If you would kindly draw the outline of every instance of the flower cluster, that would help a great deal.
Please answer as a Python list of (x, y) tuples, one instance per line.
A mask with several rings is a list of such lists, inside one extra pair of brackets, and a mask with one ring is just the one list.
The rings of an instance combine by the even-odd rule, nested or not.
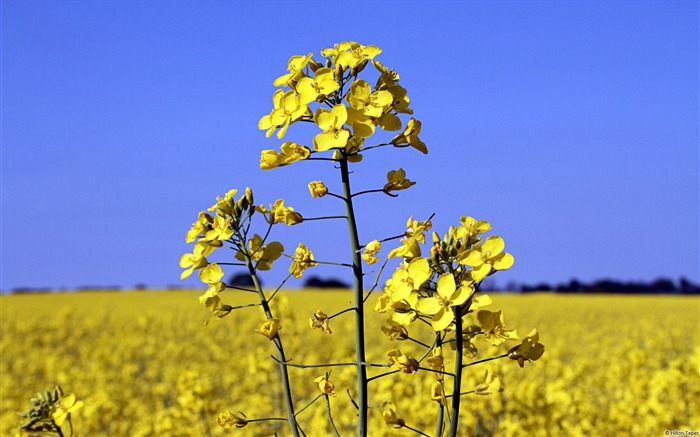
[(31, 399), (32, 408), (19, 415), (27, 420), (19, 429), (31, 435), (37, 434), (54, 434), (62, 437), (61, 427), (66, 420), (70, 423), (71, 414), (83, 407), (83, 400), (76, 400), (76, 395), (72, 393), (65, 395), (61, 387), (57, 386), (52, 390), (48, 390), (42, 393), (38, 393), (36, 398)]
[[(442, 240), (435, 232), (429, 256), (423, 258), (420, 243), (425, 243), (425, 232), (432, 228), (430, 221), (419, 222), (410, 217), (407, 224), (407, 230), (401, 246), (391, 251), (389, 257), (398, 256), (404, 259), (387, 283), (375, 309), (379, 312), (393, 311), (392, 321), (407, 326), (418, 318), (428, 320), (435, 331), (449, 330), (457, 318), (484, 305), (485, 298), (475, 294), (479, 284), (486, 276), (511, 267), (514, 260), (512, 255), (503, 251), (505, 244), (501, 237), (495, 236), (484, 238), (482, 234), (491, 229), (490, 223), (463, 216), (459, 226), (451, 227)], [(479, 316), (482, 328), (490, 333), (496, 328), (491, 318)], [(454, 308), (459, 308), (458, 314)]]
[[(262, 150), (260, 168), (267, 170), (309, 158), (312, 153), (332, 150), (343, 153), (351, 163), (361, 161), (364, 141), (379, 130), (398, 133), (385, 144), (400, 147), (412, 146), (423, 153), (427, 153), (427, 147), (419, 138), (421, 122), (411, 117), (405, 124), (398, 115), (403, 114), (413, 114), (406, 89), (399, 84), (399, 75), (375, 59), (382, 51), (379, 47), (353, 42), (343, 42), (322, 50), (320, 59), (314, 59), (314, 53), (291, 56), (287, 66), (288, 72), (273, 81), (273, 85), (279, 88), (273, 95), (273, 110), (259, 119), (258, 127), (266, 132), (267, 138), (274, 133), (280, 139), (285, 136), (290, 125), (299, 122), (308, 122), (316, 124), (320, 131), (313, 139), (313, 149), (288, 141), (281, 146), (281, 153), (274, 150)], [(371, 62), (377, 75), (374, 85), (358, 76)], [(411, 184), (407, 181), (394, 183)], [(388, 182), (393, 183), (391, 175)]]
[[(217, 262), (211, 262), (208, 258), (217, 248), (228, 247), (234, 250), (236, 260), (240, 261), (242, 266), (249, 265), (255, 271), (270, 270), (274, 262), (284, 254), (284, 246), (276, 241), (267, 241), (268, 230), (264, 237), (250, 231), (250, 222), (256, 212), (262, 214), (269, 227), (282, 223), (291, 226), (302, 222), (303, 218), (301, 214), (285, 204), (283, 198), (268, 207), (264, 205), (255, 205), (252, 190), (247, 188), (237, 199), (238, 190), (230, 190), (223, 196), (217, 197), (217, 202), (206, 211), (202, 211), (186, 235), (186, 243), (194, 243), (193, 252), (184, 254), (180, 259), (180, 267), (184, 269), (180, 279), (188, 278), (194, 271), (198, 271), (199, 279), (209, 287), (199, 298), (200, 302), (212, 312), (212, 316), (207, 323), (229, 314), (233, 308), (221, 301), (220, 293), (228, 287), (222, 280), (225, 272)], [(316, 264), (310, 251), (302, 243), (292, 258), (293, 262), (290, 269), (296, 277), (300, 277), (303, 270)], [(269, 327), (262, 333), (271, 339), (278, 328)], [(283, 151), (291, 153), (292, 148), (283, 147)]]

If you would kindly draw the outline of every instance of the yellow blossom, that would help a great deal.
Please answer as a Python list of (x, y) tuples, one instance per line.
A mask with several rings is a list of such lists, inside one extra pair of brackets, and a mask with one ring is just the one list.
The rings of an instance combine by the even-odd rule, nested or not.
[(245, 414), (239, 411), (237, 414), (235, 414), (229, 411), (224, 411), (217, 416), (217, 423), (226, 430), (234, 426), (241, 428), (247, 425), (248, 422)]
[(260, 168), (264, 170), (268, 170), (291, 164), (298, 161), (307, 159), (310, 155), (310, 150), (306, 146), (300, 145), (290, 141), (286, 141), (280, 146), (282, 153), (279, 153), (274, 150), (263, 150), (261, 153), (260, 164)]
[(282, 138), (290, 124), (306, 115), (309, 110), (307, 105), (302, 103), (293, 90), (288, 91), (278, 90), (273, 94), (273, 109), (270, 114), (261, 117), (258, 123), (259, 130), (266, 130), (266, 137), (270, 137), (276, 129), (280, 129), (277, 134), (277, 138)]
[(426, 145), (418, 138), (421, 128), (421, 122), (413, 118), (411, 118), (403, 132), (392, 139), (391, 143), (395, 146), (409, 145), (425, 154), (428, 153)]
[(400, 341), (408, 338), (408, 332), (405, 326), (392, 320), (393, 319), (388, 319), (384, 325), (382, 325), (381, 329), (384, 334), (388, 336), (391, 341), (398, 340)]
[(492, 394), (504, 391), (504, 388), (501, 384), (499, 378), (493, 376), (491, 369), (487, 369), (485, 373), (485, 382), (482, 383), (473, 388), (473, 392), (478, 395), (485, 395)]
[(357, 67), (362, 61), (371, 60), (382, 52), (382, 50), (376, 46), (370, 45), (366, 46), (355, 42), (350, 42), (349, 45), (350, 50), (339, 52), (334, 62), (344, 68), (351, 67), (349, 68)]
[(353, 41), (336, 43), (333, 48), (324, 48), (321, 52), (322, 56), (332, 58), (333, 62), (343, 68), (353, 68), (366, 61), (371, 60), (382, 52), (382, 50), (376, 46), (370, 45), (366, 46)]
[[(281, 256), (284, 250), (283, 245), (278, 242), (272, 242), (266, 245), (262, 245), (263, 241), (261, 236), (257, 234), (254, 234), (253, 238), (248, 241), (249, 249), (249, 256), (252, 261), (256, 261), (255, 268), (259, 270), (270, 270), (273, 262)], [(246, 261), (245, 255), (240, 251), (238, 251), (235, 256), (239, 261)]]
[(203, 211), (201, 211), (198, 216), (197, 220), (193, 224), (189, 231), (187, 232), (186, 237), (186, 242), (191, 243), (195, 241), (198, 237), (205, 234), (209, 229), (209, 224), (213, 222), (213, 218), (210, 215)]
[(328, 96), (335, 91), (340, 88), (340, 86), (335, 79), (333, 71), (329, 68), (321, 68), (316, 71), (313, 79), (309, 77), (304, 77), (299, 80), (296, 86), (296, 89), (299, 94), (301, 103), (309, 103), (319, 98), (322, 98)]
[(322, 181), (313, 181), (308, 184), (308, 186), (310, 193), (313, 198), (325, 196), (328, 192), (328, 189)]
[(504, 341), (513, 340), (518, 340), (519, 338), (516, 330), (505, 330), (503, 310), (493, 312), (486, 310), (482, 310), (477, 313), (477, 318), (484, 334), (483, 338), (494, 346), (501, 345)]
[(256, 332), (270, 339), (274, 338), (278, 331), (282, 329), (279, 320), (274, 318), (266, 320)]
[(387, 256), (389, 259), (397, 256), (410, 259), (421, 256), (421, 250), (418, 243), (425, 243), (425, 237), (424, 233), (432, 228), (432, 224), (430, 220), (422, 221), (413, 220), (413, 215), (407, 220), (407, 230), (405, 233), (406, 238), (402, 239), (401, 241), (403, 245), (390, 251)]
[(352, 84), (347, 94), (346, 99), (350, 106), (354, 109), (360, 111), (367, 117), (378, 118), (388, 109), (392, 102), (393, 98), (390, 92), (382, 90), (372, 92), (371, 87), (368, 82), (361, 80), (355, 80)]
[(416, 182), (410, 181), (408, 178), (407, 180), (405, 171), (401, 167), (397, 170), (392, 170), (388, 172), (387, 177), (388, 182), (385, 185), (383, 189), (384, 192), (388, 193), (392, 191), (404, 190), (416, 184)]
[(470, 271), (472, 278), (475, 282), (481, 281), (493, 271), (509, 269), (515, 261), (512, 255), (503, 251), (505, 246), (504, 240), (498, 236), (487, 237), (482, 244), (464, 252), (457, 261), (461, 264), (471, 266), (472, 270)]
[(299, 80), (303, 77), (303, 69), (312, 59), (312, 52), (307, 55), (296, 55), (291, 57), (288, 62), (288, 69), (289, 73), (283, 75), (277, 78), (272, 84), (277, 87), (287, 85), (291, 85)]
[(329, 326), (329, 317), (321, 310), (319, 310), (314, 313), (312, 318), (308, 321), (311, 328), (316, 329), (321, 329), (328, 334), (333, 334)]
[(512, 348), (508, 352), (508, 357), (517, 361), (520, 367), (524, 367), (524, 361), (536, 361), (543, 355), (545, 347), (539, 343), (539, 332), (534, 328), (522, 341), (522, 343)]
[(461, 305), (467, 301), (474, 293), (474, 289), (471, 283), (463, 283), (457, 289), (455, 279), (452, 273), (445, 273), (438, 278), (437, 283), (437, 296), (428, 297), (420, 300), (418, 304), (418, 310), (423, 313), (433, 315), (431, 323), (434, 331), (440, 331), (447, 328), (454, 320), (455, 315), (451, 307)]
[(336, 104), (330, 111), (323, 108), (317, 108), (314, 117), (314, 121), (323, 132), (317, 134), (314, 138), (314, 149), (317, 151), (325, 151), (334, 148), (341, 148), (345, 147), (351, 133), (343, 127), (348, 118), (346, 106), (342, 104)]
[(51, 416), (57, 426), (61, 426), (65, 420), (69, 418), (71, 413), (73, 413), (79, 409), (83, 406), (83, 401), (76, 401), (76, 395), (72, 393), (61, 397), (58, 402), (54, 407)]
[(237, 194), (238, 190), (236, 189), (232, 189), (227, 192), (224, 196), (217, 196), (217, 202), (207, 210), (210, 211), (216, 211), (224, 215), (229, 215), (232, 213), (235, 202), (232, 198)]
[(403, 264), (395, 271), (391, 278), (391, 282), (387, 284), (385, 290), (391, 297), (394, 302), (400, 301), (408, 298), (411, 293), (420, 289), (431, 276), (432, 271), (426, 258), (413, 258), (404, 268)]
[(401, 428), (405, 426), (405, 421), (399, 417), (396, 411), (396, 408), (393, 403), (387, 401), (383, 403), (382, 408), (382, 416), (386, 424), (391, 425), (395, 428)]
[(371, 265), (376, 263), (380, 259), (376, 255), (381, 248), (381, 243), (377, 240), (373, 240), (365, 246), (365, 249), (362, 255), (362, 259), (367, 263)]
[(291, 265), (289, 271), (293, 274), (295, 278), (300, 278), (304, 270), (310, 267), (314, 266), (318, 264), (313, 258), (313, 253), (301, 242), (295, 251), (292, 264)]
[(194, 270), (196, 270), (206, 266), (208, 262), (204, 253), (207, 249), (208, 245), (204, 244), (194, 244), (193, 253), (185, 253), (180, 259), (179, 264), (181, 268), (187, 269), (181, 273), (180, 278), (181, 280), (190, 276)]
[(393, 363), (398, 367), (401, 372), (412, 374), (417, 372), (420, 366), (417, 360), (413, 358), (403, 354), (399, 349), (394, 349), (389, 351), (386, 355), (392, 363)]
[(217, 282), (215, 283), (209, 284), (209, 286), (205, 293), (199, 296), (199, 302), (203, 304), (209, 308), (212, 304), (212, 299), (218, 296), (218, 294), (226, 288), (225, 284), (222, 282)]
[(220, 281), (224, 274), (224, 273), (220, 266), (216, 263), (212, 263), (204, 267), (200, 270), (199, 275), (200, 280), (205, 283), (210, 284), (216, 283)]
[(205, 236), (206, 240), (211, 241), (215, 240), (224, 241), (230, 239), (233, 235), (233, 230), (231, 226), (231, 220), (230, 216), (217, 215), (214, 219), (212, 225), (212, 229), (206, 232)]
[(285, 223), (289, 226), (303, 222), (303, 217), (291, 207), (285, 207), (283, 199), (278, 199), (271, 207), (270, 209), (266, 209), (263, 205), (257, 205), (256, 210), (264, 214), (269, 216), (268, 222), (272, 224), (276, 222)]
[(323, 375), (325, 376), (318, 377), (313, 380), (316, 382), (322, 395), (329, 396), (336, 396), (334, 389), (334, 384), (327, 379), (328, 375)]

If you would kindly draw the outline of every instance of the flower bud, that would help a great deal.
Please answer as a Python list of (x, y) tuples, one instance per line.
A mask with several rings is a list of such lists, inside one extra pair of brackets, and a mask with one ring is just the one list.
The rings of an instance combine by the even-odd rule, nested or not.
[(250, 187), (246, 187), (245, 194), (245, 196), (247, 200), (249, 205), (254, 205), (254, 200), (252, 191)]
[(351, 71), (351, 75), (353, 76), (357, 76), (366, 66), (368, 62), (367, 58), (359, 63), (354, 67), (352, 67)]

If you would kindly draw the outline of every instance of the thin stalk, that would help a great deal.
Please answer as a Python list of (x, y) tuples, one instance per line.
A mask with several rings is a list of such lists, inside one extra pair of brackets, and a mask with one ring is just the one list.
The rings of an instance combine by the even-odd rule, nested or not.
[[(444, 429), (443, 423), (444, 421), (444, 406), (442, 403), (438, 403), (437, 420), (435, 433), (435, 437), (441, 437), (443, 433)], [(444, 403), (444, 398), (443, 401)]]
[[(281, 361), (279, 368), (282, 380), (283, 390), (283, 395), (287, 412), (287, 419), (291, 432), (294, 437), (299, 437), (298, 429), (294, 411), (294, 406), (292, 398), (289, 378), (286, 365), (282, 364), (286, 361), (283, 345), (278, 333), (272, 339), (276, 346), (278, 361)], [(266, 298), (249, 255), (247, 252), (243, 252), (247, 266), (267, 319), (272, 319), (273, 317), (268, 301)]]
[(339, 162), (348, 223), (353, 263), (354, 285), (354, 302), (356, 314), (356, 359), (358, 394), (358, 436), (362, 437), (367, 435), (367, 418), (368, 412), (367, 377), (365, 365), (365, 350), (363, 276), (360, 246), (352, 199), (347, 157), (343, 157)]
[(453, 393), (450, 418), (450, 425), (448, 435), (450, 437), (456, 437), (458, 427), (460, 404), (460, 398), (459, 394), (461, 390), (461, 382), (463, 370), (462, 362), (463, 356), (463, 340), (462, 327), (461, 306), (455, 306), (455, 315), (456, 313), (455, 322), (456, 325), (455, 330), (456, 339), (455, 356), (455, 369)]
[(327, 409), (329, 421), (337, 437), (340, 437), (340, 434), (337, 429), (332, 417), (329, 397), (326, 394), (326, 399)]

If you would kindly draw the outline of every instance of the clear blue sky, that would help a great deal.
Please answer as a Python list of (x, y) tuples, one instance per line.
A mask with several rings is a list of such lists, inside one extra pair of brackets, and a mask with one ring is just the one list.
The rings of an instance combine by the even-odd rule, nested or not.
[[(198, 213), (230, 188), (254, 187), (257, 201), (269, 203), (281, 197), (307, 217), (341, 209), (333, 198), (311, 199), (305, 185), (318, 178), (337, 188), (336, 174), (315, 161), (266, 172), (258, 168), (260, 150), (277, 148), (281, 142), (257, 129), (257, 119), (271, 110), (272, 80), (285, 72), (288, 58), (351, 39), (383, 48), (379, 60), (400, 73), (430, 152), (428, 156), (405, 148), (367, 155), (355, 174), (357, 189), (383, 186), (387, 170), (403, 167), (418, 184), (395, 199), (380, 195), (359, 200), (362, 241), (400, 234), (410, 214), (422, 219), (436, 212), (435, 227), (441, 234), (463, 214), (489, 220), (517, 261), (511, 271), (495, 276), (497, 283), (600, 279), (650, 280), (661, 276), (699, 281), (699, 168), (698, 1), (436, 2), (314, 2), (2, 1), (2, 288), (148, 285), (158, 287), (179, 283), (178, 259), (189, 249), (183, 237)], [(347, 262), (349, 252), (344, 222), (326, 223), (321, 229), (313, 222), (276, 232), (290, 253), (300, 240), (308, 244), (319, 259)], [(269, 286), (286, 273), (287, 260), (277, 272), (263, 277)], [(343, 270), (329, 268), (307, 273), (343, 277)], [(290, 138), (311, 145), (311, 136), (293, 131)]]

